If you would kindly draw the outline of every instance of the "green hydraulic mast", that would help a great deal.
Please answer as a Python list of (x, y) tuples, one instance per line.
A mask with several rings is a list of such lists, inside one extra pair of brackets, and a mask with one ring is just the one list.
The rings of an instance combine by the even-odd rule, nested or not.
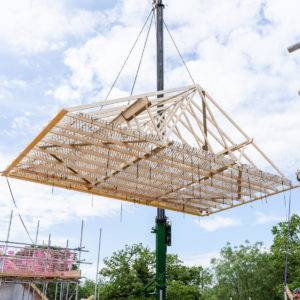
[[(166, 300), (166, 264), (167, 246), (171, 246), (171, 226), (167, 219), (164, 209), (158, 208), (157, 210), (156, 225), (154, 231), (156, 235), (156, 300)], [(156, 34), (157, 56), (157, 90), (164, 90), (164, 50), (163, 27), (164, 26), (163, 19), (163, 13), (164, 5), (161, 0), (155, 0), (154, 2), (156, 13)], [(158, 108), (158, 113), (162, 114), (163, 112), (162, 106)], [(163, 97), (163, 95), (159, 95), (159, 97)], [(159, 128), (160, 124), (157, 125)]]

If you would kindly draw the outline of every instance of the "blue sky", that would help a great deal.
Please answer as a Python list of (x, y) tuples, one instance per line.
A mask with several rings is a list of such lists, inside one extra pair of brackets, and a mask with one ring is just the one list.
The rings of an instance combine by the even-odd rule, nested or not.
[[(117, 72), (150, 8), (151, 0), (103, 1), (47, 1), (23, 0), (1, 3), (0, 20), (0, 165), (2, 170), (24, 148), (60, 107), (101, 100), (106, 94)], [(232, 0), (227, 1), (187, 0), (183, 7), (180, 0), (166, 1), (166, 19), (196, 81), (200, 83), (258, 143), (292, 180), (299, 165), (300, 132), (299, 125), (300, 99), (296, 92), (300, 89), (300, 52), (290, 55), (286, 51), (287, 46), (300, 39), (300, 32), (296, 31), (299, 7), (298, 0), (246, 0), (242, 1)], [(85, 258), (95, 263), (98, 228), (103, 227), (102, 258), (125, 245), (140, 242), (154, 249), (154, 236), (150, 233), (156, 213), (156, 209), (123, 203), (122, 222), (120, 218), (121, 202), (57, 189), (11, 180), (12, 186), (21, 212), (33, 235), (37, 220), (41, 219), (41, 230), (40, 241), (46, 240), (48, 232), (52, 234), (54, 244), (64, 244), (68, 238), (74, 246), (78, 243), (81, 218), (85, 220), (84, 242), (91, 251)], [(285, 210), (283, 194), (272, 198), (202, 219), (178, 213), (168, 212), (173, 225), (173, 244), (169, 251), (178, 254), (186, 263), (207, 263), (228, 241), (236, 245), (247, 239), (251, 241), (262, 241), (269, 246), (272, 238), (270, 230), (275, 223), (284, 218)], [(155, 71), (154, 32), (150, 32), (150, 46), (146, 50), (135, 92), (149, 91), (155, 89)], [(190, 82), (168, 38), (166, 39), (166, 87), (176, 87)], [(12, 205), (4, 178), (0, 178), (0, 235), (4, 239), (9, 215)], [(129, 63), (112, 97), (128, 94), (137, 63), (141, 43)], [(13, 230), (13, 239), (25, 239), (23, 230), (15, 216)], [(299, 213), (298, 190), (292, 194), (294, 212)], [(94, 276), (93, 266), (84, 269), (87, 276)]]

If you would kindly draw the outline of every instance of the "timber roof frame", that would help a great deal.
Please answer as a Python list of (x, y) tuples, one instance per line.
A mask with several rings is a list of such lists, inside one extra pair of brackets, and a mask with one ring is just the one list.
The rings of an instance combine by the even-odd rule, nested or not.
[[(7, 168), (2, 175), (15, 178), (64, 188), (96, 195), (203, 216), (268, 197), (293, 188), (292, 184), (249, 136), (244, 132), (199, 84), (179, 88), (153, 92), (62, 109), (50, 122)], [(263, 172), (255, 162), (258, 158), (270, 172)]]

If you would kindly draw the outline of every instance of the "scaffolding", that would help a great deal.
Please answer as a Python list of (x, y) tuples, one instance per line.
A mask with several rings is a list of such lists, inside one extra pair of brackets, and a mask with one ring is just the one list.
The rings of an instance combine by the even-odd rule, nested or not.
[(80, 245), (75, 248), (70, 248), (67, 240), (65, 247), (51, 245), (51, 235), (49, 235), (47, 243), (38, 244), (39, 221), (37, 228), (36, 235), (34, 243), (29, 243), (13, 241), (9, 240), (13, 215), (11, 212), (6, 240), (0, 240), (0, 299), (34, 300), (39, 299), (46, 300), (51, 299), (55, 300), (70, 299), (77, 300), (79, 296), (78, 292), (81, 277), (80, 264), (89, 264), (82, 257), (82, 253), (88, 252), (82, 244), (83, 224), (82, 220), (80, 235)]
[[(165, 209), (201, 216), (205, 216), (252, 202), (295, 188), (272, 161), (258, 146), (203, 88), (195, 83), (163, 19), (163, 0), (154, 0), (152, 9), (138, 36), (136, 42), (150, 18), (150, 25), (131, 92), (133, 92), (154, 16), (156, 13), (157, 70), (157, 91), (118, 99), (107, 100), (136, 43), (132, 47), (105, 100), (101, 102), (62, 109), (38, 135), (3, 172), (5, 176), (135, 203), (157, 207), (158, 211), (154, 231), (156, 235), (156, 299), (164, 300), (166, 296), (166, 259), (167, 245), (171, 245), (171, 227), (165, 215)], [(164, 46), (163, 29), (164, 25), (180, 57), (192, 80), (193, 85), (168, 90), (164, 90)]]

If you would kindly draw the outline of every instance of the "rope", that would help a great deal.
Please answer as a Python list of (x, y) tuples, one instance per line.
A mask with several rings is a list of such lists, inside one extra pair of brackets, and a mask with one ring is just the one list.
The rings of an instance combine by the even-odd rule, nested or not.
[(291, 218), (290, 213), (291, 215), (291, 196), (292, 192), (290, 189), (289, 198), (288, 206), (287, 219), (287, 224), (288, 222), (287, 228), (287, 232), (285, 248), (285, 262), (284, 279), (284, 289), (286, 293), (287, 280), (288, 270), (288, 258), (289, 244), (290, 232)]
[(11, 198), (13, 202), (17, 212), (20, 220), (30, 240), (33, 245), (34, 243), (34, 242), (30, 235), (30, 234), (20, 213), (17, 206), (12, 190), (12, 189), (9, 182), (8, 178), (6, 177), (7, 184), (10, 192)]
[(195, 83), (195, 82), (187, 65), (177, 45), (167, 25), (164, 20), (163, 22), (168, 34), (172, 41), (174, 46), (175, 47), (177, 52), (180, 57), (183, 64), (185, 68), (188, 73), (191, 80), (194, 85)]
[(144, 54), (147, 44), (149, 36), (150, 31), (152, 26), (154, 15), (154, 13), (152, 13), (152, 15), (149, 26), (145, 40), (142, 51), (138, 66), (136, 72), (133, 84), (131, 89), (130, 96), (133, 94), (134, 89), (137, 79), (140, 69)]
[[(106, 97), (105, 98), (104, 102), (106, 102), (120, 76), (124, 68), (127, 63), (129, 58), (133, 51), (144, 29), (153, 11), (153, 8), (152, 8), (146, 19), (133, 44), (127, 56), (118, 73)], [(102, 106), (101, 107), (102, 109)]]

